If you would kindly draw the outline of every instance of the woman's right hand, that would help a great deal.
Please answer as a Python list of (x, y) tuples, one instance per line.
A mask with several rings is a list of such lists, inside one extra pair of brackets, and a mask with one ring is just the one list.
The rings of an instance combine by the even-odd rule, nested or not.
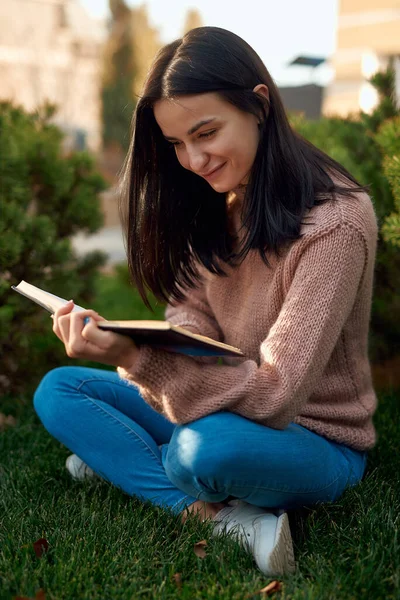
[(53, 330), (59, 339), (64, 343), (67, 355), (72, 358), (94, 361), (128, 370), (133, 367), (139, 355), (139, 349), (129, 337), (109, 331), (102, 330), (97, 326), (97, 322), (105, 321), (98, 313), (92, 310), (73, 311), (74, 303), (70, 300), (68, 303), (56, 311), (53, 316)]

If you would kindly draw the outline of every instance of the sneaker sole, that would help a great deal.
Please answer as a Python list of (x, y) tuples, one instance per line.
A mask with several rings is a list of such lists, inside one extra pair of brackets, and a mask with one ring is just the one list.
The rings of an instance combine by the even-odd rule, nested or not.
[(292, 539), (290, 530), (289, 519), (287, 513), (283, 513), (278, 519), (276, 534), (276, 542), (270, 556), (268, 561), (271, 572), (275, 575), (282, 575), (295, 572), (296, 567)]

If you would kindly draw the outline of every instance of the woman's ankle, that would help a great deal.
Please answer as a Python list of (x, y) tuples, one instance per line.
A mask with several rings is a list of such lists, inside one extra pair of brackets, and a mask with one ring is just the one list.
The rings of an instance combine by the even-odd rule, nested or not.
[(193, 513), (197, 515), (203, 521), (209, 519), (213, 519), (222, 509), (228, 505), (226, 502), (211, 503), (202, 501), (196, 501), (184, 509), (184, 510), (181, 514), (183, 524), (187, 518), (189, 513)]

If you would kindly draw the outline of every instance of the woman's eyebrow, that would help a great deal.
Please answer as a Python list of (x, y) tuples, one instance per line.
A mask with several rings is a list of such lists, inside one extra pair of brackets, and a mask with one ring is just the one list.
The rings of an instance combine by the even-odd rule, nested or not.
[[(202, 120), (197, 123), (191, 128), (188, 130), (187, 135), (191, 135), (196, 132), (199, 128), (215, 120), (215, 116), (211, 118), (204, 120)], [(177, 138), (166, 136), (164, 136), (166, 140), (172, 140)]]

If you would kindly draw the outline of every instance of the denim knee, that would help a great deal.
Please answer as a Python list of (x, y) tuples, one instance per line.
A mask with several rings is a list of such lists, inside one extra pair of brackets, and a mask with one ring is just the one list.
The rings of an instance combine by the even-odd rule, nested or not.
[(57, 430), (62, 427), (63, 421), (62, 417), (67, 409), (67, 395), (59, 393), (62, 388), (73, 379), (73, 373), (77, 367), (59, 367), (50, 371), (43, 377), (34, 394), (33, 399), (33, 403), (35, 410), (45, 427), (54, 435)]
[(211, 416), (187, 425), (176, 426), (168, 446), (168, 450), (163, 464), (169, 480), (180, 488), (195, 481), (215, 489), (222, 474), (231, 470), (237, 458), (238, 449), (231, 445), (221, 444), (220, 440), (214, 436), (207, 426), (207, 421)]

